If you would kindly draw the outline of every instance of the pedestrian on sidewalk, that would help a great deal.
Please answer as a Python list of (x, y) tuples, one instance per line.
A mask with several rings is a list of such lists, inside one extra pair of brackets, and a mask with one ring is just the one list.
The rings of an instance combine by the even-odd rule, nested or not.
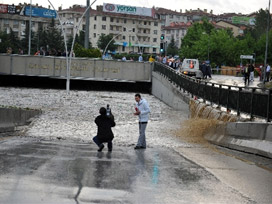
[(137, 144), (134, 149), (145, 149), (146, 147), (146, 139), (145, 132), (147, 125), (149, 117), (150, 110), (148, 102), (144, 99), (140, 97), (142, 96), (138, 93), (136, 95), (135, 93), (135, 98), (136, 104), (135, 111), (134, 115), (137, 115), (139, 119), (139, 136)]
[(250, 81), (252, 81), (253, 83), (254, 79), (254, 71), (255, 67), (251, 64), (249, 66), (251, 67), (249, 68), (250, 74)]
[(247, 83), (249, 86), (249, 80), (250, 70), (249, 72), (250, 68), (250, 65), (247, 64), (244, 68), (243, 73), (244, 71), (244, 81), (246, 87)]
[(266, 81), (269, 82), (269, 80), (271, 68), (269, 64), (267, 64), (266, 69)]
[(107, 112), (106, 108), (102, 107), (101, 107), (99, 111), (100, 115), (95, 118), (95, 122), (98, 127), (97, 134), (98, 135), (94, 137), (93, 140), (98, 146), (99, 147), (98, 152), (101, 152), (104, 147), (104, 144), (102, 143), (107, 143), (108, 151), (111, 152), (112, 150), (112, 141), (114, 137), (114, 135), (111, 128), (115, 126), (114, 117), (111, 113), (109, 114), (111, 115), (107, 116)]

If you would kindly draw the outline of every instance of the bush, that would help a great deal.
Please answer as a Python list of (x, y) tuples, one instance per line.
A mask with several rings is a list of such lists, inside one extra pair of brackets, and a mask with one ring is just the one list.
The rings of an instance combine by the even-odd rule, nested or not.
[(84, 57), (93, 58), (97, 58), (101, 57), (101, 53), (99, 49), (95, 48), (97, 49), (91, 48), (92, 49), (87, 49), (80, 45), (81, 44), (76, 43), (74, 48), (75, 56), (78, 57)]

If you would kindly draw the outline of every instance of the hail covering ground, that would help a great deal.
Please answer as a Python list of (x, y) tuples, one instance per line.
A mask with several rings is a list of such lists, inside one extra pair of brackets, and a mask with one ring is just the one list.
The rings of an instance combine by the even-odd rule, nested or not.
[[(100, 107), (110, 104), (111, 109), (116, 121), (116, 126), (113, 130), (115, 136), (114, 140), (114, 144), (124, 146), (128, 146), (136, 144), (138, 137), (138, 118), (133, 115), (135, 104), (134, 93), (116, 92), (80, 91), (71, 91), (68, 96), (65, 90), (41, 89), (17, 88), (10, 88), (0, 87), (0, 104), (6, 107), (15, 107), (37, 109), (41, 109), (42, 113), (39, 117), (35, 118), (29, 126), (25, 127), (24, 131), (26, 136), (33, 137), (37, 137), (43, 139), (65, 139), (88, 142), (92, 142), (92, 138), (97, 134), (97, 128), (94, 122), (95, 117), (99, 115), (99, 111)], [(145, 98), (149, 103), (151, 111), (150, 120), (146, 132), (147, 142), (148, 146), (152, 146), (156, 145), (170, 147), (188, 146), (189, 144), (182, 142), (172, 134), (175, 129), (179, 128), (182, 121), (188, 118), (189, 109), (187, 113), (174, 110), (153, 96), (148, 94), (142, 94), (142, 98)]]

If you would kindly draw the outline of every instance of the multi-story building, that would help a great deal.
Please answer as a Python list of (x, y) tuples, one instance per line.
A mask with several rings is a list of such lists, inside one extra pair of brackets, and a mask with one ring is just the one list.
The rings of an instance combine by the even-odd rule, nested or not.
[(174, 11), (168, 9), (162, 8), (156, 8), (155, 11), (155, 17), (161, 20), (161, 25), (164, 26), (170, 26), (171, 23), (187, 23), (189, 20), (188, 15), (187, 15), (181, 12), (183, 11), (181, 9), (180, 12)]
[[(0, 30), (10, 34), (11, 30), (12, 30), (16, 36), (20, 39), (24, 38), (25, 34), (26, 24), (29, 23), (30, 17), (28, 12), (29, 10), (29, 5), (24, 4), (24, 5), (20, 4), (17, 6), (12, 5), (0, 4)], [(32, 7), (32, 11), (33, 15), (31, 19), (31, 24), (32, 30), (33, 32), (37, 32), (40, 27), (41, 27), (45, 29), (50, 24), (52, 20), (47, 16), (40, 15), (36, 15), (35, 11), (38, 12), (42, 10), (51, 11), (47, 13), (49, 14), (51, 18), (56, 13), (52, 10), (42, 8), (37, 5)]]
[[(161, 25), (160, 20), (152, 16), (110, 12), (105, 12), (102, 6), (97, 6), (97, 10), (91, 9), (90, 12), (89, 37), (91, 43), (93, 47), (97, 47), (97, 42), (99, 38), (102, 34), (106, 35), (111, 34), (114, 36), (115, 44), (118, 45), (116, 52), (121, 53), (135, 52), (138, 53), (159, 53), (160, 43), (161, 29)], [(66, 21), (74, 22), (75, 25), (77, 25), (81, 16), (87, 8), (75, 5), (68, 9), (63, 10), (59, 11), (60, 17)], [(79, 27), (79, 30), (85, 30), (85, 17)], [(72, 27), (69, 32), (67, 29), (68, 34), (73, 31)], [(104, 8), (106, 6), (104, 3)], [(110, 4), (111, 6), (114, 4)], [(116, 7), (117, 5), (113, 5)]]
[(166, 26), (162, 27), (162, 35), (163, 33), (165, 37), (165, 41), (168, 45), (170, 43), (173, 38), (175, 42), (175, 45), (179, 48), (181, 45), (181, 41), (184, 37), (186, 34), (188, 29), (192, 24), (189, 22), (185, 23), (187, 24), (183, 23), (172, 23), (168, 26)]

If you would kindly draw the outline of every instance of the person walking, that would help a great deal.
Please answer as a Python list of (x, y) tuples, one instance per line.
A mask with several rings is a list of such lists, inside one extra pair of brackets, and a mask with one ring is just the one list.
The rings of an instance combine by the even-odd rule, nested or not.
[(101, 152), (104, 147), (104, 144), (102, 143), (107, 143), (109, 153), (110, 152), (112, 151), (112, 141), (114, 137), (114, 135), (111, 129), (113, 127), (116, 125), (114, 121), (114, 116), (110, 113), (109, 117), (108, 115), (107, 117), (107, 112), (106, 108), (102, 107), (101, 107), (99, 111), (100, 115), (95, 118), (95, 122), (98, 127), (97, 136), (94, 137), (93, 140), (97, 145), (99, 147), (98, 152)]
[(145, 132), (147, 125), (149, 117), (150, 110), (148, 102), (144, 99), (140, 97), (142, 96), (138, 93), (136, 95), (135, 93), (135, 98), (136, 104), (135, 111), (134, 115), (138, 116), (139, 122), (139, 136), (137, 144), (134, 149), (145, 149), (146, 147), (146, 139)]

